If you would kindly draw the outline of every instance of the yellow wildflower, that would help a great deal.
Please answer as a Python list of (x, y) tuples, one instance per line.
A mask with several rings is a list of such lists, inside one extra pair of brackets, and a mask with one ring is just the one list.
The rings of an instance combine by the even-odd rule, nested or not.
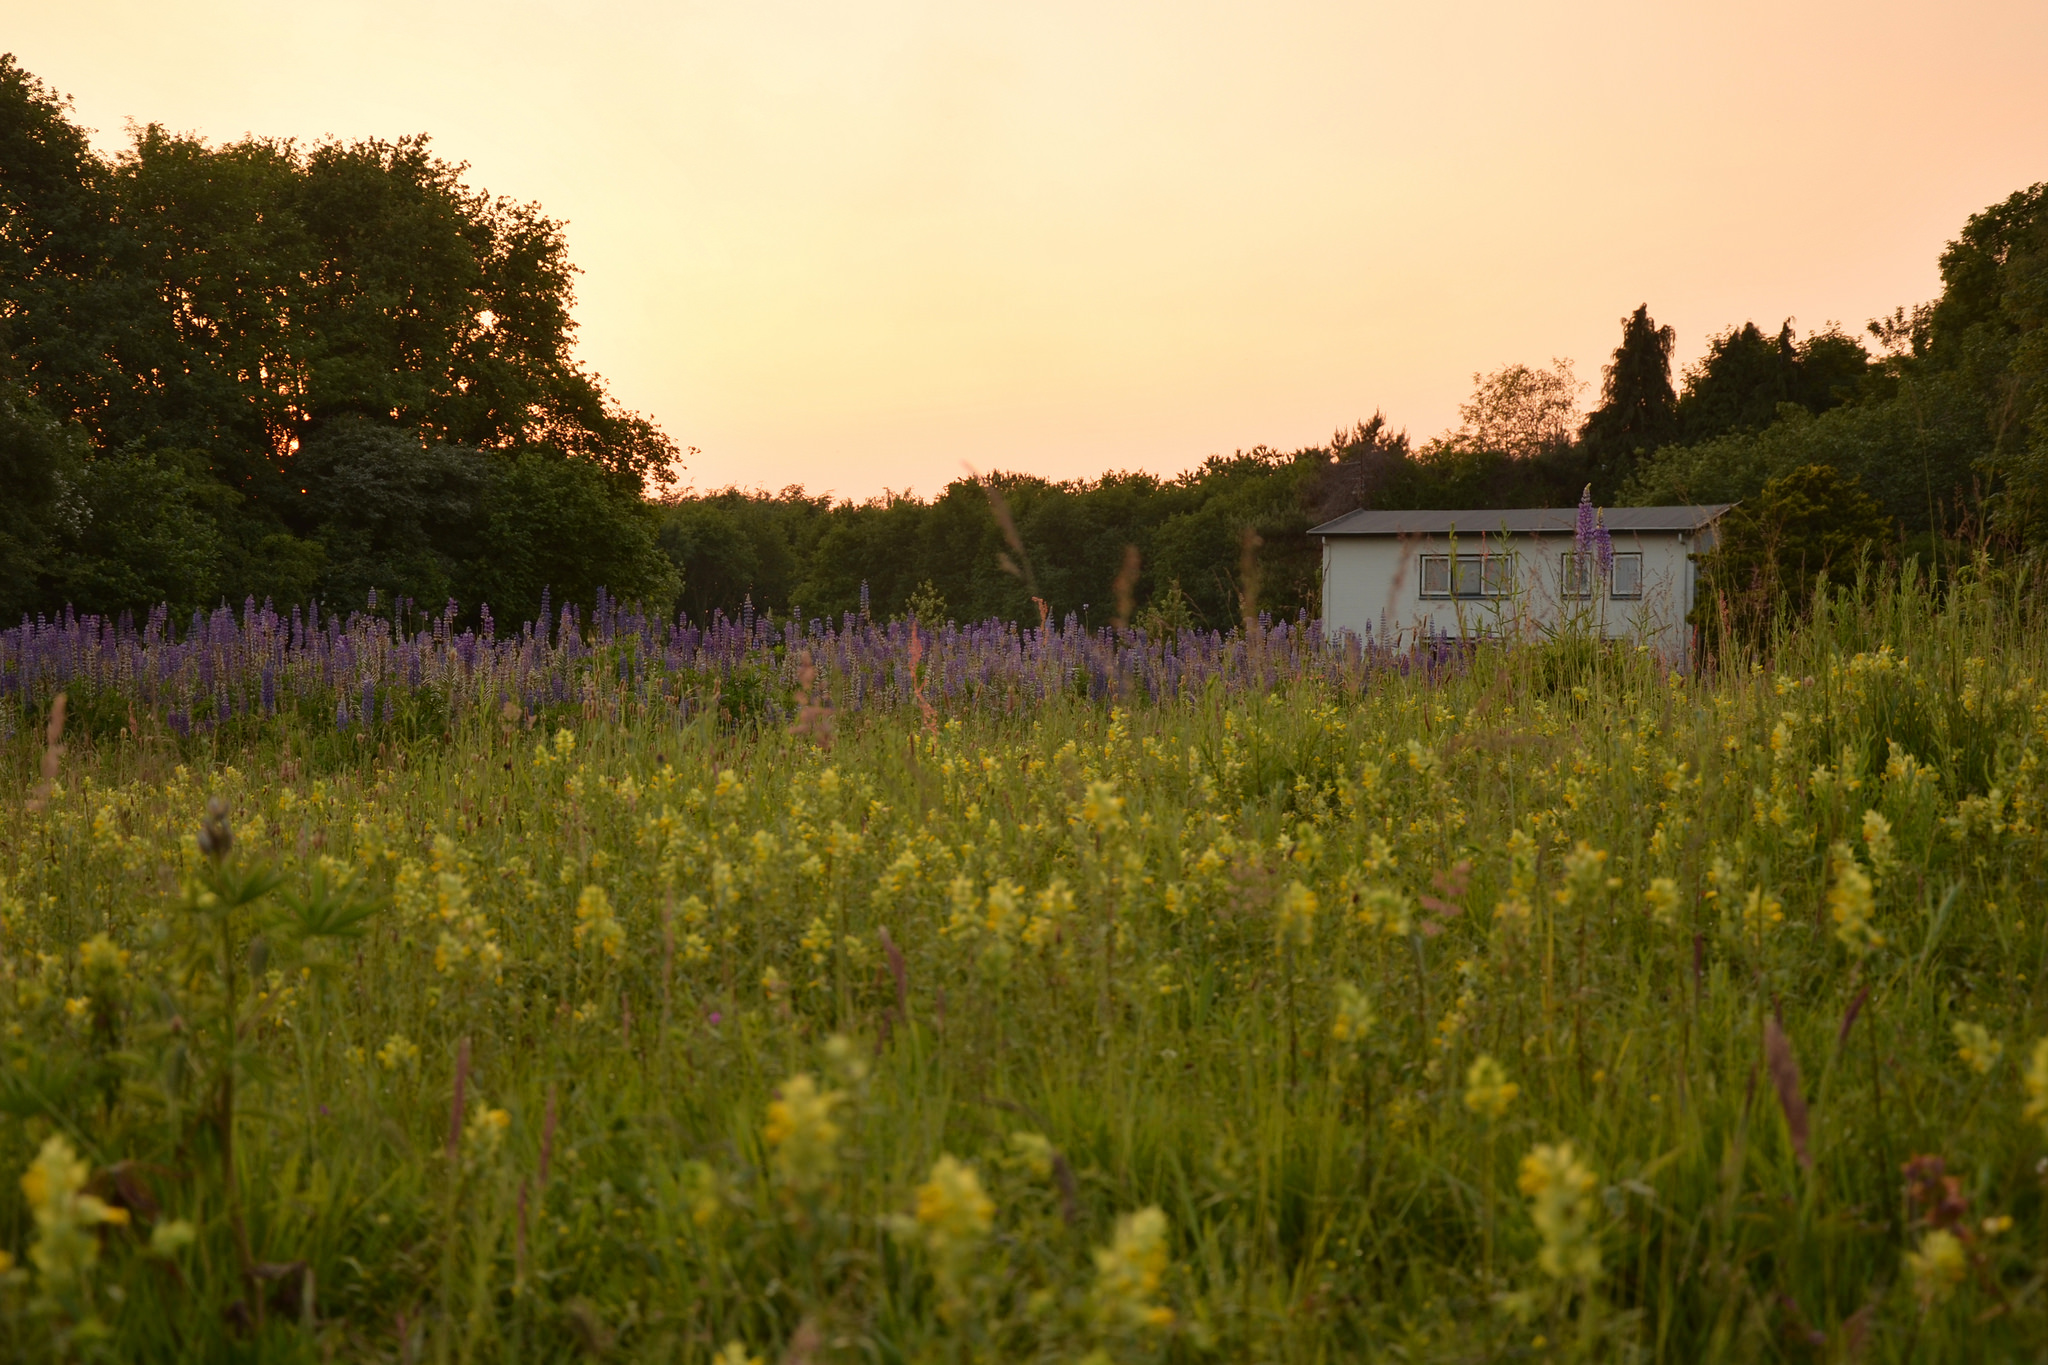
[(1594, 895), (1606, 885), (1605, 866), (1609, 858), (1608, 851), (1594, 848), (1584, 840), (1579, 840), (1564, 860), (1565, 886), (1552, 894), (1560, 906), (1570, 906), (1578, 897)]
[(1357, 896), (1358, 908), (1354, 917), (1363, 928), (1379, 928), (1389, 936), (1406, 936), (1412, 929), (1412, 905), (1407, 895), (1398, 888), (1384, 884), (1377, 884), (1360, 889)]
[(574, 932), (574, 941), (580, 947), (587, 941), (595, 943), (608, 957), (619, 958), (625, 937), (623, 927), (616, 918), (607, 894), (602, 886), (587, 885), (581, 890), (576, 911), (578, 922)]
[(771, 1148), (774, 1168), (786, 1186), (798, 1192), (811, 1192), (823, 1188), (836, 1172), (838, 1161), (837, 1143), (842, 1132), (830, 1116), (844, 1096), (839, 1090), (820, 1090), (813, 1076), (801, 1072), (783, 1083), (778, 1096), (769, 1104), (762, 1134)]
[(2041, 1125), (2048, 1134), (2048, 1037), (2043, 1037), (2034, 1044), (2022, 1075), (2022, 1082), (2027, 1099), (2022, 1112), (2023, 1118)]
[(106, 933), (101, 932), (79, 945), (79, 966), (83, 975), (96, 987), (103, 989), (115, 983), (125, 971), (131, 955), (113, 943)]
[(1307, 947), (1313, 940), (1314, 922), (1319, 906), (1315, 893), (1299, 881), (1295, 880), (1289, 882), (1278, 899), (1276, 925), (1280, 943)]
[(1752, 887), (1745, 900), (1742, 915), (1744, 931), (1749, 935), (1754, 936), (1775, 928), (1783, 922), (1782, 902), (1761, 887)]
[(1335, 988), (1335, 1000), (1330, 1033), (1334, 1042), (1355, 1046), (1363, 1043), (1376, 1020), (1370, 998), (1354, 984), (1340, 981)]
[(1977, 1022), (1957, 1021), (1951, 1028), (1956, 1041), (1958, 1058), (1973, 1071), (1980, 1075), (1988, 1074), (2001, 1058), (2003, 1045)]
[(1099, 832), (1106, 832), (1123, 824), (1124, 799), (1115, 793), (1114, 785), (1106, 781), (1094, 781), (1088, 785), (1082, 805), (1081, 813), (1083, 818)]
[(799, 940), (799, 946), (809, 955), (814, 966), (822, 966), (830, 954), (834, 939), (833, 932), (822, 916), (814, 916)]
[(1927, 1307), (1948, 1301), (1967, 1272), (1967, 1254), (1961, 1241), (1949, 1230), (1936, 1228), (1923, 1235), (1918, 1251), (1907, 1251), (1905, 1259), (1916, 1297)]
[(508, 1110), (490, 1107), (483, 1099), (478, 1099), (465, 1126), (464, 1139), (467, 1146), (474, 1155), (482, 1157), (495, 1152), (510, 1124), (510, 1116)]
[(935, 1256), (950, 1257), (964, 1254), (985, 1236), (993, 1224), (994, 1204), (985, 1194), (974, 1167), (943, 1153), (932, 1167), (929, 1177), (915, 1192), (915, 1218), (924, 1231), (927, 1246)]
[(1050, 1141), (1042, 1135), (1032, 1131), (1017, 1131), (1010, 1134), (1010, 1143), (1026, 1166), (1038, 1179), (1046, 1179), (1052, 1175), (1055, 1150)]
[(1504, 1069), (1492, 1056), (1481, 1054), (1472, 1064), (1467, 1073), (1464, 1102), (1468, 1110), (1492, 1120), (1503, 1118), (1519, 1092), (1519, 1085), (1508, 1080)]
[(1111, 1245), (1094, 1251), (1097, 1274), (1095, 1297), (1097, 1313), (1105, 1323), (1141, 1328), (1170, 1326), (1174, 1318), (1171, 1310), (1154, 1302), (1168, 1265), (1166, 1216), (1156, 1205), (1118, 1218)]
[(1576, 1158), (1570, 1141), (1556, 1145), (1539, 1144), (1522, 1159), (1517, 1186), (1530, 1200), (1530, 1215), (1543, 1243), (1537, 1259), (1539, 1268), (1553, 1279), (1586, 1282), (1599, 1278), (1601, 1271), (1599, 1249), (1591, 1224), (1594, 1209), (1592, 1197), (1598, 1178)]
[(746, 1346), (739, 1340), (732, 1340), (727, 1342), (714, 1359), (713, 1365), (765, 1365), (765, 1357), (758, 1355), (749, 1355)]
[(170, 1258), (197, 1239), (197, 1230), (191, 1222), (183, 1219), (160, 1220), (152, 1227), (149, 1246), (150, 1254), (162, 1258)]
[(1023, 940), (1032, 947), (1043, 947), (1057, 938), (1061, 922), (1073, 913), (1075, 906), (1074, 893), (1063, 878), (1055, 876), (1035, 898), (1033, 912), (1023, 931)]
[(1874, 809), (1867, 809), (1862, 816), (1861, 834), (1869, 854), (1874, 880), (1888, 875), (1896, 866), (1896, 855), (1890, 822), (1882, 813)]
[(44, 1293), (53, 1296), (74, 1292), (98, 1258), (100, 1242), (92, 1230), (102, 1224), (125, 1225), (129, 1213), (82, 1191), (90, 1174), (90, 1164), (77, 1156), (68, 1139), (60, 1134), (49, 1137), (19, 1181), (37, 1226), (37, 1239), (28, 1256), (37, 1269)]
[(1871, 923), (1874, 906), (1872, 883), (1847, 844), (1838, 841), (1829, 849), (1834, 875), (1825, 899), (1836, 927), (1836, 937), (1857, 957), (1864, 957), (1885, 942)]
[(420, 1047), (401, 1034), (393, 1033), (375, 1055), (385, 1070), (410, 1069), (418, 1064), (421, 1054)]
[(689, 1211), (693, 1224), (701, 1228), (708, 1228), (717, 1222), (722, 1214), (724, 1205), (722, 1185), (714, 1169), (706, 1161), (692, 1160), (683, 1163), (679, 1179), (683, 1200)]
[(1669, 926), (1676, 924), (1681, 902), (1681, 893), (1674, 879), (1667, 877), (1659, 877), (1652, 880), (1643, 896), (1652, 918), (1660, 925)]

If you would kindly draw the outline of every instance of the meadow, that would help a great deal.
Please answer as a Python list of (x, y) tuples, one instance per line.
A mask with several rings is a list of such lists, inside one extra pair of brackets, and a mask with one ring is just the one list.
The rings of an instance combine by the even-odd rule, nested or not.
[(2029, 583), (1979, 564), (1933, 588), (1909, 569), (1821, 599), (1807, 622), (1688, 676), (1639, 649), (1573, 637), (1398, 652), (1267, 621), (1227, 636), (739, 621), (676, 630), (603, 605), (499, 637), (437, 617), (285, 618), (252, 605), (173, 629), (65, 619), (0, 635), (6, 790), (0, 801), (0, 1340), (9, 1359), (515, 1361), (1941, 1360), (2034, 1357), (2048, 1341), (2048, 1069), (2042, 859), (2048, 636)]

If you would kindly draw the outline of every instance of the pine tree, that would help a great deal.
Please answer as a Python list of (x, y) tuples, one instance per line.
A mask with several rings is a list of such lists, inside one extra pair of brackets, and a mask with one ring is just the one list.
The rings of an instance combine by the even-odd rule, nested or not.
[(1610, 364), (1604, 369), (1603, 402), (1587, 419), (1580, 440), (1597, 499), (1610, 499), (1644, 456), (1677, 438), (1676, 397), (1671, 378), (1671, 359), (1675, 338), (1672, 327), (1657, 328), (1644, 303), (1622, 320), (1623, 336)]

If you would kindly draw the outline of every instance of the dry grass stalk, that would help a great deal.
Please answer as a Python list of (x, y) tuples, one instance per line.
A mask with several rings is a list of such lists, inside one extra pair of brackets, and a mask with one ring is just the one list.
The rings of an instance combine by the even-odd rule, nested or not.
[(1126, 544), (1121, 566), (1113, 584), (1113, 589), (1116, 606), (1115, 624), (1121, 629), (1128, 626), (1134, 613), (1135, 590), (1139, 576), (1141, 563), (1139, 550), (1136, 546)]
[(67, 693), (59, 691), (53, 700), (46, 731), (46, 746), (41, 762), (41, 781), (26, 805), (30, 811), (40, 811), (46, 806), (54, 790), (64, 749), (62, 738), (65, 726)]
[(1788, 1130), (1798, 1162), (1803, 1168), (1811, 1169), (1813, 1163), (1809, 1147), (1809, 1116), (1802, 1090), (1799, 1066), (1790, 1041), (1775, 1017), (1769, 1017), (1765, 1025), (1765, 1042), (1766, 1060), (1787, 1124)]
[(810, 691), (816, 680), (817, 672), (807, 651), (800, 656), (796, 697), (799, 715), (789, 729), (792, 735), (809, 735), (819, 743), (820, 747), (829, 751), (832, 745), (835, 719), (831, 706), (813, 704)]

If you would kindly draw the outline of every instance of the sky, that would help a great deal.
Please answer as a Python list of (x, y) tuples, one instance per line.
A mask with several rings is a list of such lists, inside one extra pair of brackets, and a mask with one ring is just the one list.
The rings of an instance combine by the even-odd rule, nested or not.
[(1377, 411), (1421, 440), (1454, 424), (1475, 372), (1569, 356), (1595, 402), (1600, 368), (1638, 302), (1676, 329), (1681, 364), (1731, 324), (1849, 327), (1938, 293), (1937, 255), (1970, 214), (2048, 175), (2048, 5), (2032, 0), (1626, 3), (1372, 2), (817, 0), (422, 0), (279, 4), (274, 0), (0, 0), (0, 46), (69, 96), (105, 151), (123, 146), (131, 120), (228, 141), (250, 132), (311, 140), (425, 133), (478, 187), (540, 205), (568, 225), (583, 362), (691, 452), (683, 481), (698, 488), (804, 486), (850, 498), (937, 490), (968, 466), (1080, 479), (1118, 468), (1169, 475), (1236, 448), (1309, 446)]

